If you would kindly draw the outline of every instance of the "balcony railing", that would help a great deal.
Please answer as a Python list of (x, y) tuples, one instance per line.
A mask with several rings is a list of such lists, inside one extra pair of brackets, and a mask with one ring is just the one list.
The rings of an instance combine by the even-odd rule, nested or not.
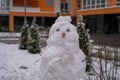
[(0, 7), (0, 14), (9, 14), (9, 8), (7, 7)]
[[(28, 7), (26, 8), (27, 12), (40, 12), (40, 8), (30, 7)], [(24, 12), (24, 7), (13, 7), (11, 10), (11, 11), (18, 12)]]

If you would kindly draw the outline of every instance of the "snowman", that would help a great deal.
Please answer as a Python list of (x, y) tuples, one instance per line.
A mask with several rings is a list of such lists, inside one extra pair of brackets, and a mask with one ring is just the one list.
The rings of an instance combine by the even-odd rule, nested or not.
[(79, 37), (77, 32), (77, 28), (69, 22), (71, 22), (71, 17), (67, 16), (61, 16), (59, 17), (58, 17), (54, 24), (52, 26), (49, 33), (49, 37), (47, 41), (47, 46), (45, 52), (42, 54), (41, 59), (41, 65), (40, 72), (41, 70), (40, 78), (41, 76), (40, 80), (79, 80), (83, 78), (85, 72), (85, 68), (86, 64), (85, 57), (84, 53), (79, 48)]

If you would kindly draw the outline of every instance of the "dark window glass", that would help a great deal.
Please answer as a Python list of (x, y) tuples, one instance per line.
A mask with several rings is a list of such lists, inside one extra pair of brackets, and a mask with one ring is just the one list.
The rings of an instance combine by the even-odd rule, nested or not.
[(61, 9), (64, 9), (64, 5), (65, 4), (61, 3)]
[(65, 11), (69, 10), (68, 9), (68, 5), (69, 4), (65, 3)]
[(91, 0), (88, 0), (88, 5), (90, 5)]
[(92, 0), (92, 8), (95, 8), (95, 0)]
[(83, 0), (83, 9), (86, 9), (86, 4), (87, 6), (86, 1), (86, 0)]
[(92, 5), (96, 4), (95, 3), (95, 0), (92, 0)]
[(77, 9), (80, 9), (80, 0), (77, 0)]
[(117, 5), (120, 5), (120, 0), (117, 0)]
[(100, 8), (100, 5), (96, 5), (96, 8)]
[(101, 7), (105, 7), (105, 4), (102, 4)]
[(101, 3), (105, 3), (105, 0), (101, 0)]
[(83, 4), (85, 7), (86, 3), (86, 0), (83, 0)]
[(98, 3), (95, 4), (100, 4), (100, 0), (95, 1)]
[(65, 12), (68, 11), (68, 3), (64, 2), (62, 2), (61, 5), (61, 10)]

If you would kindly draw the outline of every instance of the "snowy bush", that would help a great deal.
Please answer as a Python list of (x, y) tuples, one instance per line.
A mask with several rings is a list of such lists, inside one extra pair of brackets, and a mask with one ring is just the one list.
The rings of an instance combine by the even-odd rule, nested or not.
[(28, 32), (29, 25), (28, 27), (27, 21), (25, 21), (23, 27), (22, 26), (21, 36), (19, 49), (27, 49), (28, 47), (28, 38), (29, 30)]
[(83, 18), (81, 15), (78, 23), (77, 30), (77, 31), (79, 35), (79, 45), (80, 49), (82, 49), (86, 56), (86, 63), (87, 61), (86, 71), (89, 72), (91, 71), (91, 62), (92, 64), (91, 59), (89, 53), (89, 45), (90, 41), (89, 43), (90, 39), (89, 41), (90, 37), (87, 30), (85, 30), (85, 23), (83, 23)]
[(39, 43), (40, 37), (39, 39), (39, 34), (38, 25), (36, 23), (36, 19), (34, 18), (32, 23), (31, 26), (30, 30), (30, 34), (29, 37), (30, 35), (30, 40), (28, 50), (28, 52), (36, 54), (34, 53), (37, 53), (41, 52), (41, 49)]

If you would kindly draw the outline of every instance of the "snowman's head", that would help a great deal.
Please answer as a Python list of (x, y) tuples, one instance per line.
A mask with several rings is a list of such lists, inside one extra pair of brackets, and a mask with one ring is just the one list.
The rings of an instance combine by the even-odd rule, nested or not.
[(68, 16), (60, 16), (55, 22), (52, 26), (50, 30), (49, 37), (47, 43), (48, 46), (65, 46), (66, 43), (73, 43), (77, 45), (78, 45), (78, 41), (79, 37), (77, 32), (77, 28), (73, 25), (69, 22), (71, 22), (71, 18)]

